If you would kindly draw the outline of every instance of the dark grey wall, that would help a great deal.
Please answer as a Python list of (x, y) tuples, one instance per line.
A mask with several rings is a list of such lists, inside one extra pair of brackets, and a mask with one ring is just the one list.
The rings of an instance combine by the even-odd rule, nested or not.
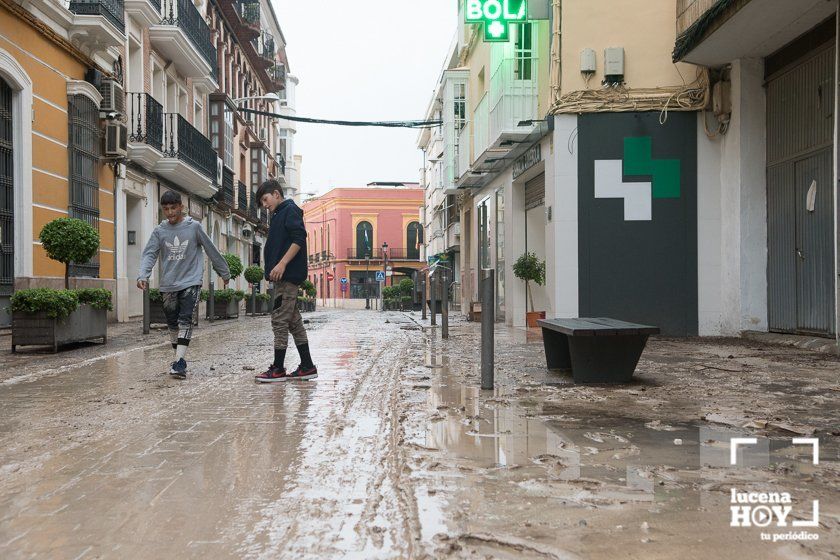
[[(698, 334), (697, 241), (697, 174), (696, 113), (670, 113), (665, 125), (659, 125), (659, 112), (649, 113), (608, 113), (583, 115), (578, 119), (579, 165), (579, 199), (580, 315), (584, 317), (606, 317), (659, 326), (665, 335), (689, 336)], [(624, 160), (625, 138), (651, 137), (652, 143), (652, 159), (657, 160), (679, 160), (679, 198), (652, 198), (652, 219), (648, 221), (624, 221), (624, 201), (619, 198), (594, 198), (595, 160)], [(623, 176), (623, 182), (652, 181), (652, 176)]]

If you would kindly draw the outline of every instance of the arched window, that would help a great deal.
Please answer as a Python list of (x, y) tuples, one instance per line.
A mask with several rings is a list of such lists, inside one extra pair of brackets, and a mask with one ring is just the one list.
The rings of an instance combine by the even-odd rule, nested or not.
[(407, 227), (407, 255), (408, 259), (416, 260), (420, 258), (420, 248), (423, 243), (423, 230), (421, 224), (418, 222), (411, 222)]
[(357, 224), (356, 229), (356, 258), (361, 259), (373, 256), (373, 229), (371, 224), (365, 220)]

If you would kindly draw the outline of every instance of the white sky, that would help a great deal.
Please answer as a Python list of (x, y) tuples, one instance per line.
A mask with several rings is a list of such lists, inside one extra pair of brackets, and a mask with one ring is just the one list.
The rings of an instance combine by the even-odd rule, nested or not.
[[(457, 0), (272, 0), (286, 40), (291, 73), (300, 79), (297, 95), (297, 115), (307, 117), (365, 121), (423, 119), (457, 24)], [(302, 192), (324, 192), (335, 186), (361, 186), (374, 181), (418, 181), (423, 154), (415, 146), (417, 130), (407, 129), (361, 128), (299, 123), (294, 152), (303, 155)]]

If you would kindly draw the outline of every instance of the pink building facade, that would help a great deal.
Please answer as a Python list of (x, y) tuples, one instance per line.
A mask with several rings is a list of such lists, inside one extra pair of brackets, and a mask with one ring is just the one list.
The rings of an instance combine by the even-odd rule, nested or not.
[(378, 298), (379, 286), (376, 280), (376, 272), (391, 269), (391, 275), (386, 277), (386, 285), (396, 285), (404, 278), (411, 278), (413, 273), (424, 268), (426, 264), (421, 260), (423, 237), (420, 213), (424, 203), (424, 190), (416, 183), (372, 183), (366, 187), (352, 188), (336, 188), (317, 198), (303, 203), (304, 217), (308, 233), (309, 277), (318, 290), (318, 297), (324, 299), (363, 299), (368, 295)]

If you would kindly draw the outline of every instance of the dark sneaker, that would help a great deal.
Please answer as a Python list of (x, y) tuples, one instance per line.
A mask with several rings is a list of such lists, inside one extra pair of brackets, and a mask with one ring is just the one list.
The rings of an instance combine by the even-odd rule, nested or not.
[(285, 369), (274, 366), (276, 365), (271, 365), (266, 372), (255, 376), (255, 381), (259, 383), (268, 383), (281, 382), (285, 381), (289, 378)]
[(286, 376), (290, 379), (310, 380), (318, 377), (317, 367), (313, 366), (306, 368), (301, 365), (294, 371)]
[(183, 358), (171, 364), (170, 376), (180, 379), (186, 379), (187, 365), (186, 361)]

